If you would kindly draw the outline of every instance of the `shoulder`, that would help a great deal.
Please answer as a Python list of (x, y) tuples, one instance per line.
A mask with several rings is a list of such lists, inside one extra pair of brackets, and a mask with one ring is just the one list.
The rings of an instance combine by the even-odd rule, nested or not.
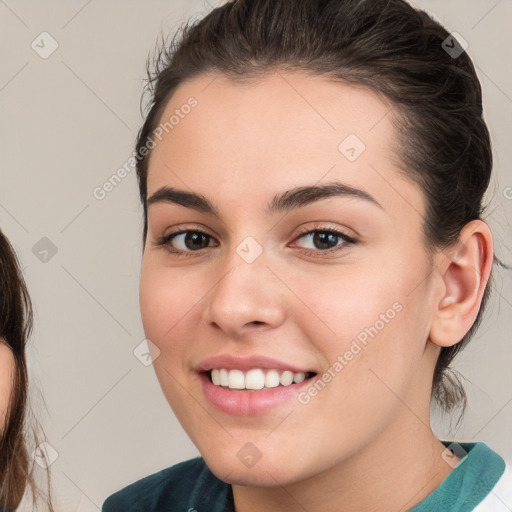
[(162, 510), (169, 510), (168, 505), (172, 503), (178, 505), (187, 503), (197, 483), (207, 477), (214, 478), (201, 457), (197, 457), (180, 463), (143, 478), (127, 486), (108, 497), (103, 504), (101, 512), (132, 512), (144, 510), (146, 512)]

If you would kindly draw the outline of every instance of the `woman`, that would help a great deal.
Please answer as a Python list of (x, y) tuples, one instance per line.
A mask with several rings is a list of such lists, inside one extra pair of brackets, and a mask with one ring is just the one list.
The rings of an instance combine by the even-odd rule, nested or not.
[[(12, 512), (18, 508), (26, 490), (30, 489), (35, 503), (40, 501), (45, 504), (45, 510), (53, 511), (50, 494), (50, 484), (48, 479), (48, 497), (43, 497), (36, 484), (33, 472), (33, 461), (29, 454), (27, 442), (28, 438), (27, 420), (28, 414), (28, 378), (25, 351), (26, 343), (32, 327), (32, 312), (31, 303), (15, 252), (4, 234), (0, 230), (0, 386), (0, 510)], [(37, 431), (32, 430), (35, 446), (39, 446)], [(44, 467), (45, 454), (42, 450), (39, 456)]]
[(140, 297), (142, 319), (164, 395), (201, 456), (144, 478), (107, 498), (103, 512), (184, 510), (233, 511), (414, 511), (505, 510), (512, 505), (510, 468), (502, 457), (482, 442), (439, 441), (430, 427), (431, 398), (450, 411), (465, 405), (465, 392), (448, 367), (476, 330), (489, 292), (494, 252), (491, 230), (481, 218), (483, 196), (491, 178), (492, 156), (488, 130), (482, 116), (481, 89), (472, 62), (459, 41), (425, 13), (399, 0), (239, 0), (228, 2), (186, 28), (181, 38), (161, 53), (152, 77), (152, 104), (137, 141), (138, 177), (145, 218)]

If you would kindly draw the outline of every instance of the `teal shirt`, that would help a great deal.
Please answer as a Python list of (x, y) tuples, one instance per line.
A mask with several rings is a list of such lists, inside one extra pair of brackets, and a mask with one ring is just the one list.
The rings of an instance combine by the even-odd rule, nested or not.
[[(209, 469), (201, 456), (180, 463), (137, 481), (112, 495), (103, 503), (102, 512), (194, 512), (198, 511), (219, 512), (235, 512), (231, 485), (219, 480)], [(468, 512), (473, 510), (491, 491), (505, 470), (505, 462), (499, 455), (482, 442), (474, 443), (458, 443), (467, 454), (432, 493), (410, 510), (410, 512), (430, 512), (434, 511), (453, 512)], [(440, 441), (448, 448), (450, 441)]]

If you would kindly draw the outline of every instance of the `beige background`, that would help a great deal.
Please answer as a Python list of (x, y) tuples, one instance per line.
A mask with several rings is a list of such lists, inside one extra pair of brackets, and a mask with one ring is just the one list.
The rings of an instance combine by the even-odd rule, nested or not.
[[(100, 201), (92, 193), (129, 159), (141, 120), (139, 104), (146, 59), (160, 30), (173, 31), (183, 19), (209, 8), (207, 2), (183, 0), (119, 1), (82, 0), (64, 1), (7, 0), (0, 3), (0, 155), (0, 225), (17, 249), (35, 306), (35, 327), (29, 351), (33, 404), (41, 416), (50, 443), (57, 456), (51, 467), (59, 511), (98, 511), (107, 495), (135, 480), (197, 454), (195, 448), (183, 432), (163, 396), (151, 366), (145, 367), (133, 353), (144, 338), (138, 307), (138, 277), (140, 261), (141, 214), (134, 171)], [(510, 141), (512, 110), (512, 77), (510, 57), (512, 46), (512, 3), (507, 0), (417, 0), (416, 4), (434, 15), (451, 31), (458, 31), (467, 41), (483, 85), (485, 114), (493, 139), (495, 155), (495, 175), (488, 198), (492, 199), (487, 218), (495, 233), (496, 251), (505, 262), (512, 263), (511, 238), (512, 200), (512, 148)], [(463, 423), (457, 431), (446, 421), (436, 418), (436, 433), (441, 437), (465, 441), (482, 440), (504, 456), (512, 460), (512, 352), (510, 334), (512, 327), (512, 272), (497, 271), (494, 295), (478, 335), (457, 361), (456, 368), (466, 376), (470, 405)], [(54, 53), (43, 59), (30, 45), (35, 40), (40, 52), (51, 50), (50, 36), (37, 37), (46, 30), (59, 45)], [(45, 397), (46, 409), (37, 394), (39, 389)]]

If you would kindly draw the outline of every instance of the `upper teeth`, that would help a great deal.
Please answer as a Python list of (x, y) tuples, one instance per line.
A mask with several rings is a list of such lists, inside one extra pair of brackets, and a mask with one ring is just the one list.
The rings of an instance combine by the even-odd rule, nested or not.
[(295, 373), (291, 371), (280, 371), (272, 369), (265, 371), (261, 369), (252, 369), (246, 372), (236, 369), (226, 370), (228, 369), (212, 369), (211, 374), (212, 380), (215, 385), (226, 386), (232, 389), (249, 389), (256, 390), (264, 388), (272, 388), (280, 385), (287, 386), (293, 383), (300, 383), (306, 378), (306, 373)]

